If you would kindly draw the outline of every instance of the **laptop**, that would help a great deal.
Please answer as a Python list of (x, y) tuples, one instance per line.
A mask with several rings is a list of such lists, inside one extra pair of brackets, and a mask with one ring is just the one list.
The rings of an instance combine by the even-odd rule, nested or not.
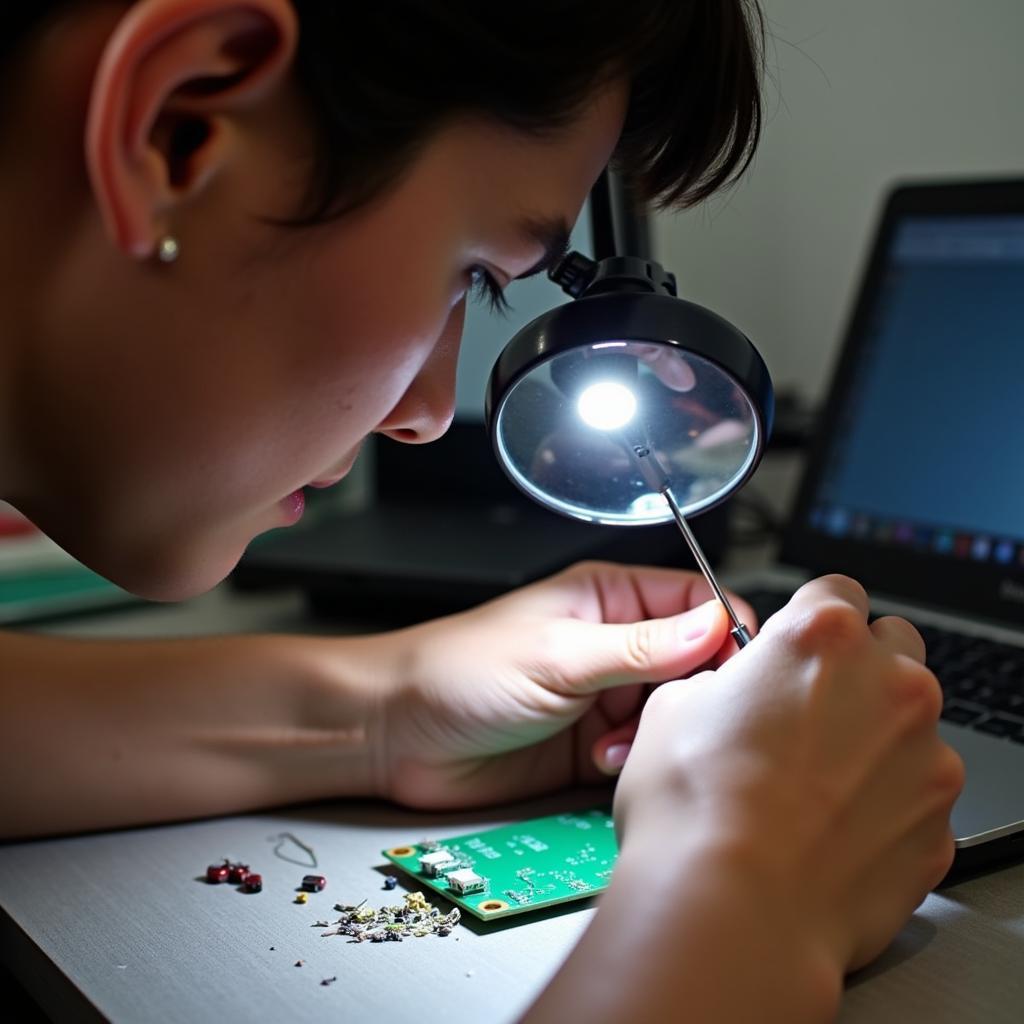
[(928, 661), (946, 694), (939, 732), (964, 758), (968, 781), (951, 817), (957, 848), (954, 869), (971, 869), (1001, 858), (1024, 855), (1024, 179), (897, 186), (886, 202), (840, 356), (780, 550), (779, 564), (766, 573), (728, 580), (753, 603), (762, 621), (781, 606), (801, 582), (826, 572), (842, 572), (860, 580), (872, 594), (873, 613), (904, 615), (920, 629), (928, 646)]

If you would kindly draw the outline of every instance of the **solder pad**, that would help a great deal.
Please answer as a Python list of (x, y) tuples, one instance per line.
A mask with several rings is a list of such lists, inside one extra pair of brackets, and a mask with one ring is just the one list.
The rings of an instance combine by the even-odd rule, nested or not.
[[(515, 824), (441, 840), (412, 843), (382, 851), (385, 857), (415, 879), (417, 884), (430, 888), (461, 908), (484, 920), (519, 914), (594, 895), (607, 887), (618, 850), (609, 806), (533, 819)], [(455, 893), (445, 878), (449, 871), (470, 868), (486, 880), (482, 891), (464, 894)], [(420, 870), (420, 857), (440, 849), (449, 851), (455, 860), (442, 874), (432, 878)]]

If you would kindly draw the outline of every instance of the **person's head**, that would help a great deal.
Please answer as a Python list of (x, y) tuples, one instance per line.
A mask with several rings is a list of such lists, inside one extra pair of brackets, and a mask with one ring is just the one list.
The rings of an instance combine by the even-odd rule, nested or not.
[[(760, 17), (755, 0), (571, 0), (506, 7), (431, 0), (378, 0), (370, 5), (310, 0), (67, 0), (11, 5), (0, 16), (0, 212), (7, 237), (0, 265), (0, 493), (87, 565), (142, 595), (177, 598), (211, 586), (228, 572), (253, 536), (287, 520), (290, 493), (347, 471), (363, 438), (375, 431), (414, 444), (438, 438), (450, 421), (465, 296), (474, 281), (503, 285), (554, 258), (598, 173), (611, 158), (640, 198), (665, 206), (693, 203), (733, 180), (749, 159), (760, 128)], [(164, 265), (155, 254), (167, 235), (181, 246), (177, 262)]]

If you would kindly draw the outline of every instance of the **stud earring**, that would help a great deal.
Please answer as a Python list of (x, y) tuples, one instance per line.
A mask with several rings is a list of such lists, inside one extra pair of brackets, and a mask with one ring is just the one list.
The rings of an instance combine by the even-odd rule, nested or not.
[(175, 262), (180, 254), (180, 246), (178, 240), (172, 236), (166, 235), (159, 241), (157, 249), (157, 256), (160, 262), (167, 264)]

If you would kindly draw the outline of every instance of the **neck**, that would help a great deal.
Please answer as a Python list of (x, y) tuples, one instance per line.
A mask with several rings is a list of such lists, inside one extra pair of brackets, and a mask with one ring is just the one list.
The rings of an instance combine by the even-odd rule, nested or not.
[(108, 19), (95, 19), (93, 31), (82, 31), (81, 19), (72, 12), (33, 42), (7, 78), (5, 89), (18, 100), (5, 105), (0, 130), (0, 223), (5, 231), (0, 248), (0, 498), (26, 509), (39, 497), (41, 467), (31, 467), (27, 449), (33, 431), (32, 384), (40, 379), (38, 368), (47, 361), (47, 317), (67, 249), (87, 218), (95, 218), (83, 152), (84, 126), (93, 73), (109, 28)]

